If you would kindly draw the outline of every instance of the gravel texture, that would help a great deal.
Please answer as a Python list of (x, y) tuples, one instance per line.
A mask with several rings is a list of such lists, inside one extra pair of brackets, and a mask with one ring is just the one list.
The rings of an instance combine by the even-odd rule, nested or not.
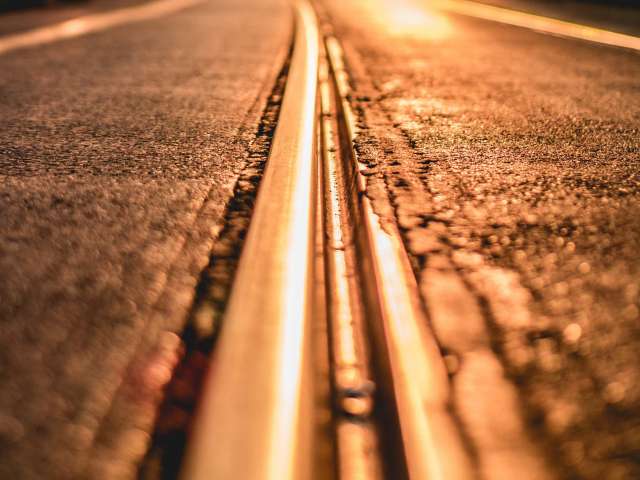
[[(561, 478), (616, 479), (640, 478), (640, 261), (640, 57), (637, 53), (542, 35), (523, 29), (427, 10), (425, 1), (327, 2), (323, 2), (346, 50), (354, 81), (353, 105), (360, 113), (361, 129), (356, 144), (360, 160), (368, 163), (369, 193), (384, 217), (398, 221), (424, 293), (429, 287), (430, 273), (450, 264), (482, 314), (493, 351), (517, 393), (529, 438), (543, 450), (548, 469)], [(446, 356), (455, 383), (458, 359)], [(483, 390), (464, 392), (467, 397), (483, 395)], [(480, 453), (484, 446), (476, 443), (470, 449)], [(471, 443), (479, 437), (468, 431)], [(472, 335), (462, 328), (458, 336)]]
[[(0, 337), (0, 478), (72, 478), (86, 472), (95, 458), (118, 464), (99, 475), (117, 478), (132, 476), (131, 466), (144, 455), (158, 393), (169, 378), (181, 343), (173, 332), (180, 332), (195, 294), (195, 288), (223, 222), (223, 212), (245, 163), (263, 110), (290, 43), (291, 14), (284, 1), (218, 0), (157, 20), (118, 27), (105, 32), (29, 50), (16, 51), (0, 57), (0, 317), (3, 326)], [(134, 419), (120, 413), (120, 407), (136, 404), (146, 413)], [(122, 438), (113, 432), (126, 425), (136, 427)]]

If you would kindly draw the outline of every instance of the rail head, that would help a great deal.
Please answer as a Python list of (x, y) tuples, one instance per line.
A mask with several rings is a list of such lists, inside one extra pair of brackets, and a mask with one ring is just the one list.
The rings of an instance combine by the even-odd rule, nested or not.
[(309, 478), (311, 473), (312, 408), (310, 316), (312, 311), (316, 183), (316, 96), (318, 67), (319, 33), (313, 10), (305, 0), (294, 3), (295, 21), (294, 45), (278, 123), (269, 157), (218, 341), (214, 350), (181, 475), (183, 479), (233, 478), (271, 480), (295, 480)]

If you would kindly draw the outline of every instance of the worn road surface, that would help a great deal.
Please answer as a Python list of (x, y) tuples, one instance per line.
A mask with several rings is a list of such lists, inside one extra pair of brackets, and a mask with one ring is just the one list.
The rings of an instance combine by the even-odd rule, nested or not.
[[(195, 293), (195, 286), (221, 224), (223, 211), (246, 160), (264, 107), (289, 48), (292, 20), (287, 2), (278, 0), (216, 0), (158, 19), (125, 25), (78, 38), (0, 55), (0, 372), (0, 477), (25, 479), (70, 478), (98, 468), (96, 461), (106, 463), (113, 479), (130, 475), (148, 445), (149, 416), (160, 387), (168, 380), (179, 342), (168, 332), (179, 332)], [(41, 26), (36, 10), (0, 16), (0, 32), (15, 32), (22, 14), (24, 25)], [(141, 406), (140, 420), (114, 412), (114, 399), (124, 391), (130, 402)], [(101, 439), (105, 431), (112, 432), (109, 446)], [(102, 9), (101, 1), (87, 5), (88, 10)], [(76, 15), (61, 11), (55, 21)]]
[[(640, 478), (640, 88), (640, 53), (556, 36), (437, 9), (427, 0), (317, 0), (324, 27), (341, 41), (353, 83), (352, 103), (358, 116), (357, 155), (367, 165), (367, 193), (384, 222), (398, 222), (431, 323), (445, 359), (454, 393), (451, 406), (480, 480), (545, 479), (622, 480)], [(238, 245), (215, 245), (233, 191), (259, 182), (245, 165), (264, 161), (264, 118), (273, 123), (276, 98), (270, 97), (290, 45), (292, 20), (287, 0), (212, 0), (160, 18), (123, 25), (89, 35), (0, 55), (0, 444), (0, 479), (134, 478), (150, 444), (155, 412), (182, 347), (180, 336), (212, 250), (231, 250)], [(139, 0), (96, 1), (82, 5), (0, 14), (0, 37), (111, 8), (147, 4)], [(544, 2), (496, 0), (487, 2), (582, 21), (640, 36), (638, 9), (619, 8), (607, 19), (583, 3), (575, 13)], [(214, 274), (206, 288), (217, 289)]]
[[(356, 144), (360, 161), (368, 163), (368, 192), (382, 215), (400, 225), (433, 326), (445, 354), (455, 392), (454, 406), (479, 471), (487, 478), (540, 478), (623, 479), (640, 478), (640, 210), (640, 53), (546, 35), (524, 29), (430, 8), (427, 0), (326, 1), (321, 2), (345, 50), (354, 85), (353, 103), (360, 114), (360, 130)], [(512, 409), (519, 414), (507, 420)]]

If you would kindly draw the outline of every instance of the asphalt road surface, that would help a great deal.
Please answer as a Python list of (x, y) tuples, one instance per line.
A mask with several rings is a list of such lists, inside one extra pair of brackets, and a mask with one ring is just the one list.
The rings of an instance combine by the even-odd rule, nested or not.
[[(124, 379), (133, 375), (140, 397), (131, 400), (143, 404), (167, 375), (176, 341), (167, 332), (180, 332), (216, 233), (222, 226), (222, 214), (248, 156), (249, 146), (290, 44), (291, 14), (285, 1), (217, 0), (154, 20), (131, 24), (66, 41), (0, 55), (0, 384), (0, 478), (74, 478), (99, 457), (117, 457), (118, 479), (138, 462), (147, 442), (144, 422), (118, 443), (126, 445), (124, 452), (98, 454), (97, 435), (120, 417), (111, 407)], [(155, 349), (148, 360), (140, 360), (141, 351)], [(6, 18), (13, 23), (17, 12)], [(125, 418), (137, 427), (136, 419)]]
[[(399, 224), (436, 335), (445, 356), (455, 394), (452, 405), (481, 478), (640, 479), (640, 76), (639, 53), (560, 37), (431, 8), (426, 0), (321, 0), (317, 2), (344, 48), (355, 91), (351, 100), (360, 118), (356, 149), (368, 167), (367, 193), (382, 218)], [(251, 153), (261, 118), (285, 58), (291, 37), (291, 13), (285, 0), (213, 0), (161, 18), (129, 24), (85, 36), (0, 55), (0, 457), (0, 478), (133, 478), (149, 444), (154, 412), (180, 347), (179, 337), (216, 236), (224, 227), (223, 215), (238, 179), (251, 156), (264, 159), (266, 152)], [(102, 1), (79, 7), (11, 13), (0, 17), (0, 36), (15, 33), (105, 8)], [(602, 26), (640, 35), (637, 9), (621, 20), (609, 19)], [(577, 14), (563, 13), (563, 18), (589, 19), (595, 15), (586, 8)], [(512, 451), (534, 459), (525, 464)], [(514, 394), (504, 398), (503, 382)], [(134, 382), (134, 396), (124, 387)], [(116, 6), (144, 3), (117, 1)]]
[(2, 20), (0, 23), (0, 35), (4, 35), (21, 32), (25, 32), (33, 29), (81, 17), (89, 14), (109, 11), (121, 7), (127, 7), (142, 4), (150, 0), (98, 0), (96, 1), (75, 1), (60, 3), (50, 3), (49, 5), (26, 9), (13, 9), (2, 13)]
[[(527, 435), (544, 464), (535, 466), (560, 478), (607, 479), (640, 478), (640, 261), (640, 55), (635, 52), (550, 36), (524, 29), (428, 8), (428, 1), (328, 1), (322, 2), (344, 47), (354, 81), (354, 104), (360, 112), (360, 133), (355, 144), (362, 160), (368, 162), (368, 195), (376, 201), (380, 214), (399, 223), (414, 265), (435, 332), (448, 357), (456, 398), (454, 403), (480, 470), (490, 479), (503, 467), (514, 475), (499, 478), (543, 478), (526, 472), (523, 463), (512, 470), (494, 461), (519, 442), (507, 434), (500, 438), (505, 405), (493, 394), (497, 376), (489, 358), (496, 355), (510, 383), (517, 388), (517, 407)], [(464, 317), (459, 325), (437, 314), (443, 311)], [(495, 406), (478, 400), (485, 395)]]

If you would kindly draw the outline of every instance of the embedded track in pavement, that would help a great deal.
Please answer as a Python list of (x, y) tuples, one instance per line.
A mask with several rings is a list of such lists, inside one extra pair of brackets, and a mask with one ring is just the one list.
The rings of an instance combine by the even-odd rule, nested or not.
[[(323, 478), (354, 479), (470, 479), (479, 476), (478, 454), (454, 413), (450, 380), (397, 225), (379, 215), (367, 191), (368, 166), (360, 161), (355, 147), (360, 120), (351, 103), (352, 87), (342, 48), (329, 27), (321, 29), (313, 9), (305, 0), (295, 3), (296, 31), (277, 127), (220, 332), (209, 361), (209, 369), (187, 447), (181, 479), (230, 478), (277, 480)], [(525, 448), (507, 455), (508, 459), (490, 473), (504, 479), (525, 463), (530, 478), (553, 478), (544, 465), (532, 467), (525, 461), (531, 453)], [(494, 393), (506, 391), (497, 381)], [(512, 441), (523, 433), (512, 430)]]
[[(260, 184), (253, 209), (254, 190), (249, 190), (246, 217), (233, 242), (239, 244), (252, 209), (250, 225), (235, 272), (233, 287), (215, 307), (225, 311), (220, 329), (206, 337), (206, 352), (196, 352), (198, 373), (207, 377), (202, 387), (195, 381), (187, 387), (198, 391), (198, 406), (187, 440), (186, 453), (180, 465), (182, 479), (226, 478), (280, 480), (321, 478), (358, 479), (465, 479), (477, 477), (482, 455), (463, 430), (452, 405), (451, 383), (397, 225), (382, 215), (366, 179), (371, 170), (355, 147), (363, 115), (354, 109), (352, 86), (340, 42), (320, 26), (309, 0), (298, 0), (295, 6), (296, 28), (292, 51), (262, 118), (276, 129), (258, 134), (267, 146), (256, 158), (269, 157), (265, 169), (240, 180)], [(198, 4), (204, 0), (160, 0), (147, 5), (94, 15), (0, 40), (0, 54), (96, 32), (127, 23), (155, 18)], [(637, 39), (551, 21), (542, 24), (539, 16), (507, 14), (501, 9), (473, 6), (476, 2), (456, 2), (456, 13), (570, 37), (639, 50)], [(523, 470), (532, 478), (550, 478), (526, 464), (513, 444), (522, 431), (507, 428), (508, 448), (491, 447), (490, 455), (506, 457), (509, 469), (494, 477), (497, 462), (489, 462), (492, 478), (514, 478), (506, 473)], [(450, 286), (431, 275), (429, 288), (432, 299), (440, 295), (452, 304), (465, 302)], [(470, 317), (441, 308), (446, 323), (458, 322), (468, 341)], [(163, 371), (167, 380), (179, 347), (173, 334)], [(485, 436), (498, 438), (493, 420), (498, 417), (494, 408), (487, 416)], [(476, 394), (482, 403), (501, 403), (485, 391)], [(210, 302), (202, 277), (197, 293)], [(427, 298), (432, 321), (438, 305)], [(199, 315), (199, 296), (190, 311)], [(205, 324), (214, 315), (202, 309)], [(502, 418), (517, 410), (503, 407)], [(474, 408), (470, 414), (477, 417), (486, 410)], [(173, 378), (182, 375), (178, 366)]]
[[(381, 223), (365, 193), (365, 168), (357, 162), (353, 144), (357, 127), (348, 99), (350, 86), (338, 40), (321, 37), (314, 11), (306, 2), (297, 2), (294, 46), (278, 124), (222, 327), (212, 357), (182, 469), (182, 478), (312, 479), (317, 466), (317, 442), (328, 443), (332, 466), (324, 468), (337, 478), (471, 479), (472, 464), (449, 408), (449, 382), (439, 350), (430, 330), (409, 261), (396, 227)], [(329, 352), (328, 375), (324, 378), (314, 373), (314, 350), (318, 346), (317, 331), (327, 325), (320, 348)], [(329, 435), (318, 435), (317, 411), (330, 412)], [(329, 389), (331, 399), (319, 400), (315, 391)], [(316, 295), (319, 284), (324, 295)]]

